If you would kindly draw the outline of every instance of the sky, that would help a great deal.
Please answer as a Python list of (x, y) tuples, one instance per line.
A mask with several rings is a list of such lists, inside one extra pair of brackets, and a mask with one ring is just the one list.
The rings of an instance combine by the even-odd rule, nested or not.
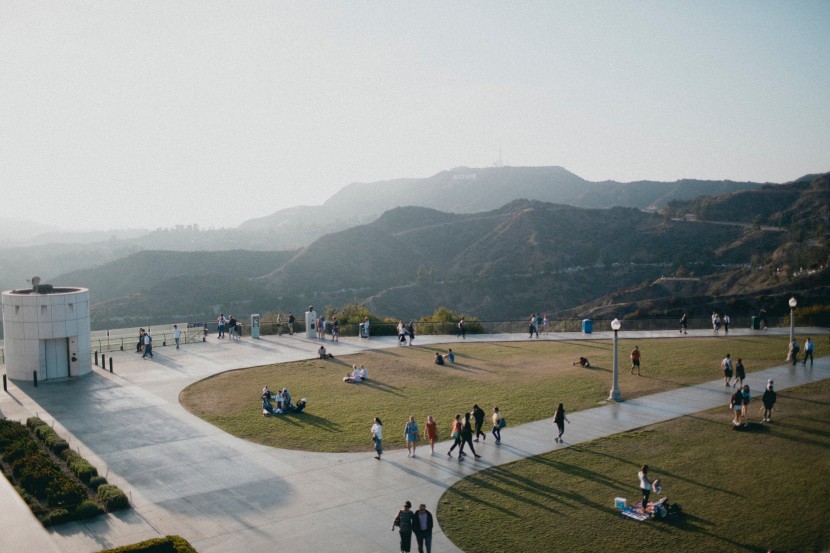
[(438, 2), (135, 0), (0, 1), (0, 218), (21, 218), (66, 229), (154, 228), (197, 223), (204, 227), (228, 227), (296, 205), (319, 205), (349, 183), (427, 176), (458, 166), (561, 166), (590, 181), (675, 180), (685, 178), (787, 182), (805, 174), (830, 171), (830, 83), (830, 1), (642, 1)]

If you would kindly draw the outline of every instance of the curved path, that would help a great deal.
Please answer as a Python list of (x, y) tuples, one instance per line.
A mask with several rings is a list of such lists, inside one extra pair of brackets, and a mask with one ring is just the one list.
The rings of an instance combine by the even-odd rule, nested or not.
[[(4, 523), (4, 551), (89, 552), (168, 534), (181, 534), (201, 552), (334, 552), (374, 553), (397, 550), (397, 533), (389, 530), (393, 516), (406, 498), (433, 511), (442, 493), (455, 482), (477, 470), (726, 404), (730, 393), (719, 380), (569, 414), (568, 444), (556, 445), (549, 419), (505, 429), (500, 448), (488, 441), (481, 443), (482, 460), (458, 462), (443, 455), (408, 458), (403, 450), (387, 452), (381, 462), (374, 460), (367, 441), (367, 453), (330, 454), (281, 450), (255, 444), (230, 436), (184, 410), (177, 399), (185, 385), (230, 369), (313, 358), (320, 343), (295, 335), (234, 342), (209, 338), (207, 343), (187, 344), (180, 351), (170, 347), (154, 348), (155, 360), (142, 360), (136, 353), (114, 352), (115, 375), (94, 367), (93, 374), (80, 379), (43, 383), (36, 389), (29, 383), (10, 383), (8, 393), (0, 395), (0, 414), (20, 421), (35, 414), (48, 421), (113, 482), (130, 494), (135, 509), (83, 522), (69, 523), (47, 531), (43, 529), (4, 478), (0, 478), (0, 508)], [(818, 358), (813, 367), (783, 365), (751, 373), (746, 380), (753, 390), (762, 390), (768, 378), (774, 378), (779, 390), (830, 377), (830, 357)], [(370, 349), (394, 347), (394, 337), (367, 340), (347, 339), (326, 346), (338, 356)], [(543, 340), (611, 339), (611, 332), (548, 334)], [(432, 545), (437, 552), (459, 552), (436, 526)], [(524, 335), (470, 335), (466, 341), (525, 341)], [(627, 338), (680, 337), (674, 331), (625, 332)], [(418, 336), (418, 345), (451, 341), (449, 337)], [(770, 329), (767, 334), (780, 334), (785, 349), (787, 329)], [(826, 334), (826, 329), (798, 329), (798, 334)], [(756, 335), (758, 331), (734, 330), (733, 335)], [(711, 336), (710, 331), (691, 331), (691, 336)], [(436, 449), (443, 453), (447, 441)]]

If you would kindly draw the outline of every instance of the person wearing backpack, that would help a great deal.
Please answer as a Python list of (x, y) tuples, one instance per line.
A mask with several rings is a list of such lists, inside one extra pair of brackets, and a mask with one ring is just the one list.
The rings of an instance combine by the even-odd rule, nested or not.
[(466, 324), (463, 318), (461, 318), (457, 326), (458, 328), (458, 332), (457, 336), (463, 337), (461, 338), (463, 339), (467, 338), (466, 337)]
[(791, 342), (788, 354), (788, 359), (793, 364), (791, 365), (796, 366), (798, 354), (800, 349), (795, 337)]

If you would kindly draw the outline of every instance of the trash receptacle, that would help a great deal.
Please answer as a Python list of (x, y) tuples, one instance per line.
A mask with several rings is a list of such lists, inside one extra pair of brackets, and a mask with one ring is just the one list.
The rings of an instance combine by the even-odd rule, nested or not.
[(754, 330), (760, 330), (760, 321), (759, 317), (756, 316), (752, 316), (750, 322), (750, 328)]
[(582, 322), (582, 332), (586, 334), (591, 334), (592, 332), (592, 320), (590, 319), (583, 319)]

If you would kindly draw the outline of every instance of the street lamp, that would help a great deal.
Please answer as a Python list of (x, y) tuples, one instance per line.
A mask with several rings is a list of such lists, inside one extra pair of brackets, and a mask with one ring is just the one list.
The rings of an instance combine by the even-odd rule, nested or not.
[(618, 332), (621, 327), (621, 323), (616, 317), (611, 323), (611, 327), (614, 332), (613, 345), (613, 384), (607, 401), (622, 401), (622, 397), (619, 390), (618, 383)]
[(795, 297), (791, 297), (788, 303), (790, 307), (790, 326), (789, 341), (791, 345), (794, 339), (795, 319), (795, 308), (797, 305), (797, 301)]

